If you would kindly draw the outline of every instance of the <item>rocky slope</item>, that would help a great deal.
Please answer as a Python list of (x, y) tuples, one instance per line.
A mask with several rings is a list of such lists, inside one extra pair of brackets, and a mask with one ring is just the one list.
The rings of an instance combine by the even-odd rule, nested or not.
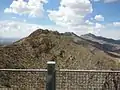
[[(108, 50), (103, 48), (102, 44), (98, 42), (97, 42), (80, 37), (72, 33), (66, 32), (68, 33), (61, 33), (45, 30), (39, 29), (37, 30), (27, 37), (20, 40), (10, 45), (6, 46), (1, 46), (0, 49), (0, 68), (38, 68), (45, 68), (47, 67), (46, 63), (50, 60), (55, 60), (57, 64), (56, 67), (58, 69), (108, 69), (117, 70), (120, 68), (120, 64), (119, 59), (114, 57), (110, 55), (105, 52), (106, 51), (111, 52)], [(0, 88), (4, 87), (11, 88), (21, 88), (21, 90), (31, 90), (27, 87), (35, 88), (39, 88), (40, 90), (44, 90), (45, 88), (45, 80), (42, 78), (46, 75), (44, 74), (40, 74), (36, 72), (7, 72), (3, 71), (1, 72), (0, 73)], [(92, 73), (88, 75), (91, 76), (85, 80), (89, 79), (87, 80), (90, 82), (85, 84), (85, 85), (89, 85), (89, 83), (98, 83), (98, 80), (92, 77), (97, 76)], [(107, 77), (109, 76), (104, 74), (104, 76), (98, 76), (97, 74), (98, 77)], [(73, 82), (71, 78), (69, 84), (71, 84), (72, 86)], [(107, 85), (111, 86), (111, 82), (107, 82)], [(75, 87), (79, 87), (80, 86), (75, 83)], [(63, 87), (67, 85), (68, 81), (66, 84), (62, 85), (62, 87)], [(64, 75), (68, 75), (63, 73), (62, 77), (64, 78)], [(107, 88), (103, 89), (101, 90), (107, 90), (105, 89)], [(68, 90), (72, 90), (74, 89), (70, 89)], [(110, 89), (108, 90), (112, 90), (114, 89)], [(96, 80), (93, 82), (94, 79)], [(118, 82), (117, 85), (119, 84)], [(87, 89), (82, 89), (85, 90)]]
[(81, 37), (87, 40), (88, 40), (99, 43), (99, 44), (103, 45), (104, 49), (108, 50), (109, 51), (115, 52), (119, 50), (120, 50), (120, 40), (116, 40), (108, 38), (105, 38), (100, 36), (96, 36), (90, 33), (88, 34), (82, 35)]
[(99, 47), (99, 43), (90, 42), (90, 41), (78, 36), (73, 33), (61, 33), (45, 30), (39, 29), (37, 30), (27, 37), (20, 40), (16, 42), (11, 45), (0, 47), (0, 68), (46, 68), (46, 62), (49, 60), (55, 60), (57, 64), (57, 68), (60, 69), (58, 68), (79, 69), (119, 69), (120, 67), (119, 59), (117, 59), (109, 55), (101, 49), (98, 47), (95, 46), (98, 45)]
[(95, 47), (96, 47), (102, 50), (109, 55), (115, 58), (120, 58), (120, 40), (116, 40), (108, 38), (105, 38), (100, 36), (96, 36), (90, 33), (88, 34), (87, 34), (80, 36), (82, 38), (88, 41), (93, 43)]

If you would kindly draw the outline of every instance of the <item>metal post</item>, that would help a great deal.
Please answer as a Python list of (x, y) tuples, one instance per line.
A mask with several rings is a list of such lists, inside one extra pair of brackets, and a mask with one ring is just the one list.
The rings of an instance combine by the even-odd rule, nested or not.
[(55, 73), (56, 75), (55, 66), (55, 62), (53, 61), (48, 61), (47, 64), (48, 65), (47, 68), (47, 79), (46, 90), (56, 90), (56, 78)]

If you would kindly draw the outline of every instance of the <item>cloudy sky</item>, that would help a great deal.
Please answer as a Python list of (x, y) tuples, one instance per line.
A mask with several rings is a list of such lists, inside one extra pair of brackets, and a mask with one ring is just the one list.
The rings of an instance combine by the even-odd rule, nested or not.
[(109, 38), (120, 39), (120, 0), (1, 0), (0, 5), (0, 37), (19, 38), (21, 38), (27, 36), (32, 32), (38, 28), (44, 28), (42, 29), (48, 28), (46, 29), (56, 30), (60, 32), (73, 32), (77, 34), (78, 35), (89, 33), (91, 33)]

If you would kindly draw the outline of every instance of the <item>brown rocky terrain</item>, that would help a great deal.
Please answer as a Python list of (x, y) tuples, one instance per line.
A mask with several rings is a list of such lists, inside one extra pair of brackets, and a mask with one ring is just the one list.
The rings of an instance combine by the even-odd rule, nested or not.
[[(53, 31), (38, 29), (27, 37), (24, 38), (10, 45), (4, 46), (0, 46), (0, 67), (1, 69), (6, 68), (14, 69), (15, 68), (24, 69), (45, 68), (47, 67), (46, 63), (50, 60), (55, 60), (57, 64), (56, 67), (58, 69), (92, 69), (99, 70), (103, 69), (110, 70), (117, 70), (120, 68), (120, 64), (119, 57), (117, 57), (119, 53), (117, 55), (116, 53), (104, 48), (103, 45), (98, 42), (86, 39), (87, 38), (77, 36), (73, 33), (68, 33), (70, 32), (64, 33), (59, 33), (55, 31)], [(23, 72), (15, 72), (17, 73), (11, 72), (1, 72), (0, 75), (0, 87), (15, 87), (22, 85), (21, 87), (26, 87), (26, 85), (31, 85), (31, 87), (35, 87), (38, 86), (43, 87), (41, 90), (45, 87), (44, 80), (41, 79), (44, 75), (43, 73), (40, 79), (40, 73), (27, 72), (29, 73)], [(88, 76), (92, 77), (97, 76), (94, 74)], [(94, 82), (94, 83), (97, 82), (98, 77)], [(64, 75), (68, 75), (63, 73), (63, 77), (64, 79)], [(93, 83), (92, 79), (94, 79), (93, 77), (90, 82)], [(104, 75), (102, 76), (107, 77), (107, 73), (105, 76)], [(34, 84), (38, 82), (38, 85)], [(76, 87), (78, 87), (77, 85), (76, 83)], [(21, 89), (21, 90), (25, 90), (25, 89)], [(26, 89), (26, 90), (30, 90), (28, 89)], [(117, 56), (112, 56), (115, 55)], [(72, 83), (74, 82), (69, 82)], [(102, 89), (105, 90), (107, 89)]]
[(119, 60), (118, 58), (115, 58), (108, 54), (102, 49), (100, 49), (100, 44), (95, 42), (90, 41), (83, 38), (79, 37), (73, 33), (59, 33), (55, 31), (51, 31), (39, 29), (37, 30), (27, 37), (20, 40), (10, 45), (6, 46), (1, 46), (0, 49), (0, 68), (46, 68), (46, 62), (49, 60), (55, 60), (57, 64), (57, 68), (68, 69), (119, 69), (120, 65)]

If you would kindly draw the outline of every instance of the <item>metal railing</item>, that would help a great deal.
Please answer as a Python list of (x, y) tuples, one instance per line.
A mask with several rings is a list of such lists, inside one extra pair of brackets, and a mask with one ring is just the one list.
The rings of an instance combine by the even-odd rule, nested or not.
[(120, 71), (116, 71), (104, 70), (66, 70), (68, 69), (64, 70), (64, 69), (59, 71), (56, 73), (57, 77), (56, 75), (57, 81), (56, 79), (57, 83), (56, 83), (57, 85), (57, 90), (120, 90)]
[(41, 90), (45, 90), (46, 84), (46, 74), (47, 70), (45, 69), (0, 69), (0, 90), (39, 90), (37, 89)]
[(73, 70), (65, 69), (55, 70), (55, 63), (49, 62), (51, 63), (46, 63), (48, 64), (48, 68), (46, 69), (0, 69), (0, 90), (120, 90), (120, 71), (104, 70)]

